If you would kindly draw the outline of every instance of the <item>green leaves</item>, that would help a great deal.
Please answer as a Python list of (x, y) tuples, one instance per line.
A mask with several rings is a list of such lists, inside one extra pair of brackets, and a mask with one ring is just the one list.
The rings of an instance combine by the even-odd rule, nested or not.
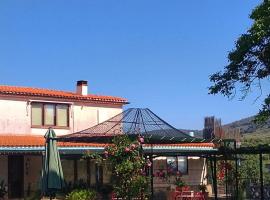
[[(227, 97), (234, 97), (237, 91), (240, 90), (241, 95), (241, 99), (244, 99), (254, 86), (259, 90), (261, 90), (261, 80), (269, 78), (270, 74), (270, 1), (268, 0), (262, 3), (252, 11), (250, 17), (253, 21), (253, 24), (247, 32), (239, 37), (235, 44), (235, 48), (228, 55), (228, 60), (229, 62), (222, 72), (217, 72), (210, 76), (210, 81), (214, 84), (209, 87), (209, 94), (217, 94), (219, 93)], [(256, 120), (262, 122), (270, 117), (269, 104), (265, 103)]]
[[(147, 196), (148, 185), (149, 181), (148, 177), (146, 177), (145, 170), (147, 166), (147, 160), (143, 157), (141, 145), (139, 141), (134, 141), (130, 139), (126, 134), (122, 136), (118, 136), (113, 139), (113, 143), (107, 147), (104, 152), (105, 159), (110, 163), (112, 167), (113, 173), (113, 189), (117, 196), (125, 199), (130, 199), (139, 197), (143, 197)], [(93, 159), (99, 160), (103, 161), (104, 159), (100, 154), (90, 153), (86, 155)]]
[(264, 103), (262, 109), (260, 110), (258, 115), (256, 116), (254, 121), (256, 124), (263, 125), (265, 121), (266, 122), (269, 118), (270, 114), (270, 95), (268, 95), (268, 96), (264, 101)]
[(77, 189), (75, 190), (74, 190), (66, 196), (66, 200), (95, 200), (97, 195), (95, 191), (93, 190), (81, 189)]

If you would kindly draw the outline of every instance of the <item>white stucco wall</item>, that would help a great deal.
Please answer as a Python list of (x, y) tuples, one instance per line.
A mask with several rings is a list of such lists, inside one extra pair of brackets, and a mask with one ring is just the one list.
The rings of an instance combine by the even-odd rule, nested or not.
[[(206, 169), (204, 166), (204, 158), (193, 157), (189, 157), (188, 160), (188, 174), (184, 175), (181, 177), (186, 184), (190, 186), (196, 186), (200, 185), (202, 180), (204, 180), (205, 185), (206, 184), (205, 180), (206, 174)], [(154, 186), (158, 188), (166, 188), (171, 185), (172, 186), (174, 186), (175, 178), (175, 176), (171, 176), (171, 177), (167, 179), (163, 179), (159, 177), (154, 177)], [(164, 160), (162, 164), (162, 169), (154, 160), (154, 174), (157, 170), (158, 171), (161, 169), (166, 172), (167, 168), (166, 167), (166, 160)]]
[(206, 176), (206, 168), (204, 166), (204, 158), (198, 158), (200, 159), (190, 157), (188, 160), (188, 175), (183, 175), (183, 180), (189, 185), (200, 185), (202, 180), (204, 180), (204, 177), (201, 176)]
[(113, 105), (100, 105), (88, 104), (74, 103), (71, 110), (73, 119), (69, 122), (74, 123), (73, 130), (75, 132), (86, 129), (104, 121), (122, 112), (122, 108), (121, 106)]
[[(0, 96), (0, 134), (14, 134), (16, 135), (21, 134), (44, 135), (46, 132), (47, 128), (31, 128), (31, 101), (28, 99), (19, 98), (3, 97)], [(69, 126), (70, 127), (61, 129), (55, 127), (56, 134), (59, 135), (68, 134), (88, 128), (106, 120), (122, 112), (122, 105), (104, 104), (94, 104), (79, 102), (66, 102), (70, 105)], [(56, 103), (59, 102), (54, 99), (38, 99), (37, 101), (52, 101)]]
[(12, 99), (1, 99), (0, 97), (0, 133), (14, 134), (17, 133), (15, 134), (31, 133), (30, 120), (31, 111), (27, 105), (27, 101), (18, 100)]

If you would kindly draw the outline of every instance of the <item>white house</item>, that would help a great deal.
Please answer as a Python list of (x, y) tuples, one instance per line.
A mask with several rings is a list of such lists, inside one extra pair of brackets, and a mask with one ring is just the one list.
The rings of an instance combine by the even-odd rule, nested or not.
[[(76, 92), (70, 92), (27, 87), (7, 86), (0, 86), (0, 182), (2, 179), (7, 186), (9, 199), (31, 196), (39, 187), (40, 178), (42, 166), (42, 154), (44, 151), (44, 135), (49, 127), (53, 128), (58, 136), (77, 132), (88, 128), (98, 124), (122, 112), (124, 105), (129, 104), (126, 99), (118, 97), (88, 94), (88, 88), (87, 81), (77, 81)], [(63, 170), (66, 183), (71, 184), (82, 182), (88, 185), (109, 183), (111, 172), (103, 169), (96, 165), (94, 161), (90, 160), (81, 160), (80, 158), (83, 153), (88, 150), (95, 151), (103, 151), (105, 144), (93, 143), (82, 143), (58, 142)], [(198, 152), (203, 151), (213, 150), (214, 146), (212, 143), (204, 143), (194, 144), (158, 145), (156, 148), (160, 150), (170, 150), (174, 149), (180, 153), (175, 157), (165, 157), (157, 158), (154, 162), (154, 174), (164, 172), (170, 167), (175, 168), (182, 171), (184, 180), (190, 185), (195, 186), (199, 185), (204, 179), (206, 175), (205, 159), (197, 157), (187, 157), (187, 155), (182, 156), (180, 152), (189, 150)], [(154, 179), (154, 186), (158, 189), (166, 189), (170, 184), (163, 179), (156, 176)]]
[[(39, 187), (39, 179), (41, 171), (42, 161), (41, 152), (44, 145), (44, 135), (49, 127), (53, 128), (57, 135), (69, 134), (95, 125), (121, 112), (124, 105), (128, 103), (126, 99), (118, 97), (88, 94), (88, 88), (87, 81), (77, 81), (76, 92), (70, 92), (53, 90), (36, 88), (11, 86), (0, 86), (0, 180), (4, 180), (8, 187), (8, 194), (9, 198), (21, 198), (29, 195)], [(81, 168), (85, 168), (88, 166), (79, 160), (67, 158), (62, 161), (63, 168), (66, 180), (74, 182), (75, 180), (86, 179), (85, 174), (80, 174)], [(86, 144), (62, 144), (63, 149), (75, 150), (84, 148)], [(92, 177), (92, 183), (96, 177)], [(93, 145), (87, 147), (92, 148)], [(93, 146), (98, 147), (98, 144)]]

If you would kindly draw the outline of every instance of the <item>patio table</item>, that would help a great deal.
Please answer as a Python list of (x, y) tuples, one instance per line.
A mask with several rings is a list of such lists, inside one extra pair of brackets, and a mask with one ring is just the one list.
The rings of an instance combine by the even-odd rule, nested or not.
[(175, 199), (178, 200), (189, 200), (193, 198), (191, 197), (194, 197), (193, 193), (195, 192), (191, 191), (183, 191), (178, 195), (177, 195)]
[(200, 192), (188, 191), (185, 191), (181, 192), (175, 196), (175, 200), (205, 200), (204, 195)]

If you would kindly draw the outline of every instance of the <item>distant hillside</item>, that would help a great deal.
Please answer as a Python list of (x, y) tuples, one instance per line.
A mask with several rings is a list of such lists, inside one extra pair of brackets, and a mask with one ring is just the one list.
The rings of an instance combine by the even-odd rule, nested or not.
[(224, 127), (235, 128), (239, 128), (242, 134), (262, 135), (261, 134), (263, 135), (268, 134), (270, 135), (270, 120), (262, 127), (260, 127), (256, 126), (253, 122), (254, 116), (246, 118), (224, 125)]
[[(227, 124), (223, 125), (223, 127), (228, 128), (234, 128), (238, 129), (239, 127), (241, 134), (242, 134), (246, 137), (269, 137), (270, 139), (270, 119), (263, 127), (259, 127), (257, 126), (252, 122), (254, 118), (254, 116), (246, 118)], [(194, 136), (200, 138), (204, 137), (203, 136), (203, 130), (197, 130), (183, 129), (179, 129), (182, 131), (186, 133), (194, 132)]]

